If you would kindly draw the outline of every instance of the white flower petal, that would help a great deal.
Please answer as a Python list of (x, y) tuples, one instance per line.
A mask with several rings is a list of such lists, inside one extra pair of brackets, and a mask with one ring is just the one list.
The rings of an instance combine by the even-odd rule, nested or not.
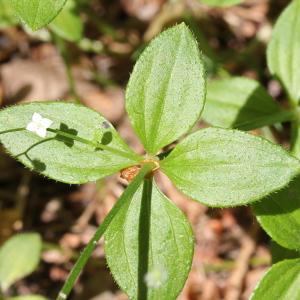
[(144, 280), (146, 284), (149, 288), (158, 288), (162, 285), (164, 284), (168, 277), (168, 275), (166, 271), (162, 266), (159, 266), (146, 273)]
[(31, 132), (36, 132), (37, 128), (37, 124), (35, 122), (32, 122), (28, 123), (28, 124), (26, 128), (26, 130), (30, 131)]
[(36, 129), (35, 133), (39, 136), (43, 138), (45, 138), (47, 134), (47, 132), (46, 128), (42, 127), (40, 127)]
[(48, 128), (53, 124), (53, 121), (49, 119), (45, 118), (43, 118), (40, 122), (40, 123), (43, 127)]
[(35, 112), (32, 116), (32, 121), (35, 122), (40, 122), (43, 118), (40, 114)]

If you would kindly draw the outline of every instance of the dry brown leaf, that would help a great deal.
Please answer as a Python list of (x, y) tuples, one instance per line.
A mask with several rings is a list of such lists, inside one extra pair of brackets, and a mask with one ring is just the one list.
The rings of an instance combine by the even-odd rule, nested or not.
[(125, 112), (124, 105), (124, 91), (120, 88), (109, 88), (105, 90), (101, 90), (91, 84), (87, 83), (81, 83), (77, 85), (78, 87), (78, 92), (81, 98), (81, 102), (85, 105), (99, 112), (112, 123), (116, 123), (120, 121), (123, 116)]
[(128, 118), (127, 117), (123, 119), (122, 124), (121, 122), (117, 128), (119, 133), (122, 137), (127, 143), (129, 145), (138, 153), (142, 154), (144, 151), (144, 149), (140, 141), (135, 134), (130, 123)]
[(160, 9), (165, 0), (121, 0), (121, 3), (128, 14), (133, 16), (143, 21), (147, 21), (151, 20), (154, 16)]
[(55, 55), (41, 61), (37, 60), (38, 61), (27, 59), (16, 59), (8, 63), (2, 65), (0, 71), (4, 93), (5, 104), (10, 104), (22, 101), (53, 100), (57, 100), (64, 96), (68, 90), (68, 86), (64, 66), (59, 56)]

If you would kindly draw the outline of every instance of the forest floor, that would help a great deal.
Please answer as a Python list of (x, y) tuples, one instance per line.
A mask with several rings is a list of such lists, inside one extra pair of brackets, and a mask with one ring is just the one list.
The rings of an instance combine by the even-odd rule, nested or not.
[[(124, 107), (124, 91), (135, 60), (148, 41), (167, 26), (184, 21), (193, 29), (200, 46), (209, 58), (209, 76), (216, 76), (220, 65), (230, 74), (254, 78), (263, 83), (273, 97), (280, 97), (281, 91), (277, 83), (269, 79), (265, 59), (266, 43), (270, 37), (272, 25), (287, 1), (250, 0), (241, 5), (225, 9), (209, 8), (196, 0), (175, 1), (149, 0), (93, 1), (90, 5), (90, 10), (81, 12), (83, 17), (87, 16), (85, 33), (89, 39), (96, 40), (100, 50), (96, 53), (92, 51), (83, 51), (77, 44), (66, 43), (68, 62), (73, 74), (75, 88), (70, 89), (65, 64), (56, 44), (44, 38), (42, 32), (36, 35), (28, 34), (20, 27), (12, 27), (0, 30), (0, 105), (4, 106), (31, 101), (66, 99), (71, 100), (75, 96), (85, 105), (98, 111), (111, 121), (123, 137), (137, 152), (142, 153), (143, 149), (132, 131)], [(77, 186), (66, 185), (49, 180), (29, 171), (6, 154), (2, 148), (0, 158), (0, 243), (18, 231), (31, 231), (40, 233), (44, 243), (41, 263), (37, 272), (16, 284), (15, 289), (17, 294), (39, 293), (53, 299), (61, 287), (78, 255), (123, 191), (126, 183), (118, 174), (102, 181)], [(183, 300), (239, 300), (248, 299), (257, 282), (271, 264), (270, 241), (259, 226), (249, 207), (221, 209), (212, 209), (190, 200), (176, 190), (165, 176), (159, 172), (155, 175), (162, 189), (184, 212), (192, 225), (195, 236), (195, 251), (192, 269), (184, 289), (178, 299)], [(127, 299), (126, 295), (118, 289), (106, 265), (102, 240), (98, 246), (74, 290), (71, 300), (108, 300)], [(209, 126), (200, 121), (199, 127)]]

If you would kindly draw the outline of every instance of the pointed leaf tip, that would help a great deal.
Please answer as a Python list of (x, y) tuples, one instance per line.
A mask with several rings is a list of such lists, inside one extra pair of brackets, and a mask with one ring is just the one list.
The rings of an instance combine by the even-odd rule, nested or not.
[[(183, 213), (165, 196), (159, 191), (158, 187), (154, 183), (150, 205), (141, 205), (142, 187), (134, 194), (132, 200), (123, 206), (122, 210), (116, 215), (105, 233), (105, 250), (108, 264), (114, 277), (120, 286), (128, 295), (130, 299), (141, 299), (154, 300), (158, 299), (171, 300), (176, 299), (184, 284), (190, 270), (193, 255), (194, 243), (191, 228)], [(147, 287), (147, 292), (141, 297), (141, 283), (145, 283)], [(144, 226), (144, 221), (149, 217), (148, 230), (148, 237)], [(145, 269), (141, 267), (139, 261), (146, 262), (149, 259)], [(145, 217), (145, 208), (149, 214)], [(148, 243), (148, 247), (144, 245)]]
[(204, 64), (197, 44), (191, 32), (185, 24), (182, 23), (165, 31), (151, 41), (149, 45), (141, 55), (135, 66), (127, 87), (126, 94), (126, 107), (129, 117), (136, 132), (140, 138), (145, 148), (149, 153), (154, 154), (163, 147), (177, 139), (189, 130), (199, 118), (204, 104), (205, 94), (205, 87)]
[(256, 201), (273, 192), (282, 188), (288, 184), (292, 178), (300, 173), (300, 162), (279, 146), (272, 143), (262, 138), (236, 130), (230, 130), (218, 128), (207, 128), (200, 130), (184, 139), (161, 163), (161, 168), (166, 174), (181, 191), (193, 199), (210, 206), (222, 207), (242, 205)]
[(64, 6), (67, 0), (11, 0), (11, 3), (16, 13), (22, 21), (34, 31), (38, 30), (47, 25), (56, 17)]

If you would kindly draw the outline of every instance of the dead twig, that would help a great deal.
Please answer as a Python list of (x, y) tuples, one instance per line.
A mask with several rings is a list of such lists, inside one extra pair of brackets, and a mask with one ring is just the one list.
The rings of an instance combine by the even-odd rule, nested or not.
[(249, 267), (249, 262), (252, 255), (256, 247), (255, 241), (246, 233), (239, 229), (239, 234), (241, 241), (241, 249), (235, 264), (235, 267), (229, 279), (225, 295), (224, 300), (240, 300), (240, 295), (242, 291), (243, 281)]

